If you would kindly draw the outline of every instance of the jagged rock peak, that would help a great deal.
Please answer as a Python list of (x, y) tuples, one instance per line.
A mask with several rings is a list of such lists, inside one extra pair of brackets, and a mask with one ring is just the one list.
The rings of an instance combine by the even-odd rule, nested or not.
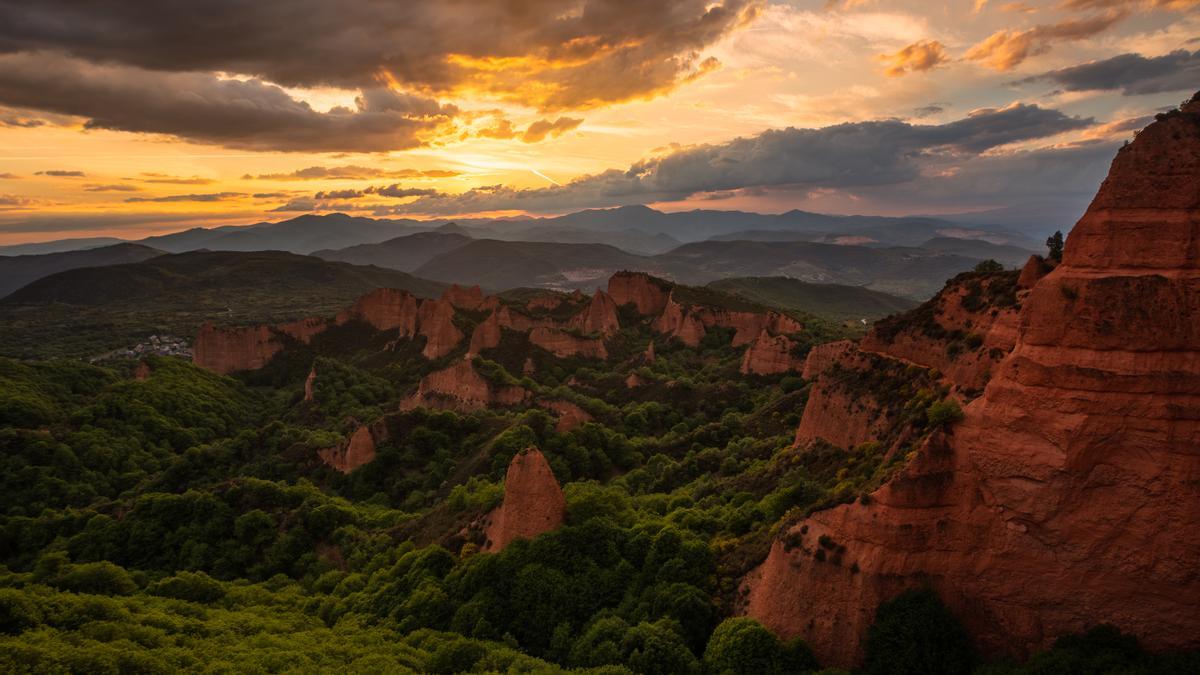
[(488, 517), (485, 550), (500, 551), (516, 539), (531, 539), (543, 533), (555, 530), (564, 523), (566, 511), (566, 503), (561, 489), (546, 458), (538, 449), (531, 447), (517, 453), (510, 463), (506, 473), (503, 502)]

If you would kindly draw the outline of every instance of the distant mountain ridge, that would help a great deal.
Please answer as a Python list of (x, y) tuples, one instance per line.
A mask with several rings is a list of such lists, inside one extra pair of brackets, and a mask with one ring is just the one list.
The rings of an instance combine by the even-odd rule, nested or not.
[(0, 299), (24, 286), (41, 278), (57, 273), (78, 268), (104, 266), (125, 263), (135, 263), (163, 255), (163, 251), (139, 244), (120, 243), (112, 245), (89, 249), (41, 254), (31, 254), (0, 258)]

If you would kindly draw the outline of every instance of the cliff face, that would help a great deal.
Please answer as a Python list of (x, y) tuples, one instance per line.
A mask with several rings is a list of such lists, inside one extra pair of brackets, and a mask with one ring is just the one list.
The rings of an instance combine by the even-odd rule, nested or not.
[(530, 331), (529, 339), (532, 344), (548, 351), (561, 358), (572, 356), (582, 356), (588, 358), (606, 359), (608, 355), (603, 339), (578, 337), (560, 329), (539, 327)]
[(217, 327), (210, 322), (202, 325), (196, 337), (193, 347), (193, 362), (199, 366), (220, 374), (226, 374), (239, 371), (260, 369), (284, 347), (268, 326), (238, 327)]
[(441, 299), (456, 308), (468, 310), (477, 310), (481, 308), (484, 302), (484, 296), (481, 288), (477, 285), (469, 287), (464, 287), (454, 284), (443, 292)]
[(773, 336), (764, 328), (757, 337), (750, 345), (744, 355), (740, 370), (744, 374), (757, 374), (762, 375), (783, 373), (794, 370), (800, 370), (803, 366), (803, 362), (792, 354), (792, 350), (797, 344), (784, 335)]
[[(1106, 621), (1138, 637), (1152, 649), (1200, 647), (1200, 540), (1195, 535), (1200, 518), (1200, 320), (1200, 112), (1194, 104), (1151, 125), (1118, 155), (1098, 195), (1070, 235), (1062, 264), (1038, 281), (1022, 304), (1016, 345), (951, 436), (933, 436), (901, 472), (874, 494), (870, 504), (853, 503), (813, 514), (774, 544), (765, 563), (747, 579), (747, 611), (783, 635), (802, 635), (826, 664), (848, 664), (860, 658), (863, 636), (878, 603), (906, 587), (929, 583), (965, 623), (983, 649), (1021, 654), (1048, 646), (1055, 637)], [(814, 558), (822, 534), (837, 543), (837, 563)]]
[(500, 551), (516, 539), (531, 539), (540, 534), (557, 529), (564, 522), (566, 509), (565, 499), (558, 483), (545, 457), (535, 448), (529, 448), (518, 453), (512, 460), (506, 473), (504, 497), (502, 503), (487, 518), (486, 533), (487, 541), (483, 550)]
[(556, 399), (538, 403), (544, 408), (554, 413), (557, 418), (556, 429), (559, 433), (565, 433), (585, 423), (593, 420), (592, 416), (583, 409), (570, 401)]
[(427, 340), (422, 352), (426, 359), (434, 360), (446, 355), (452, 351), (464, 338), (463, 333), (455, 326), (453, 321), (455, 313), (453, 305), (445, 301), (431, 300), (421, 302), (419, 311), (418, 334), (424, 336)]
[(323, 462), (343, 474), (347, 474), (364, 465), (374, 460), (376, 456), (376, 442), (370, 427), (364, 425), (357, 428), (345, 444), (341, 446), (319, 450), (318, 455)]
[(450, 367), (427, 375), (420, 381), (417, 391), (400, 405), (402, 410), (410, 410), (419, 407), (450, 409), (466, 412), (482, 409), (492, 406), (509, 406), (521, 403), (528, 399), (529, 393), (519, 386), (493, 385), (480, 375), (469, 360), (461, 360)]
[(659, 281), (644, 273), (632, 272), (618, 272), (609, 279), (608, 286), (608, 293), (618, 306), (633, 304), (641, 315), (657, 315), (663, 310), (667, 303), (669, 292)]
[(483, 350), (496, 348), (500, 343), (502, 335), (500, 322), (497, 312), (493, 311), (486, 319), (478, 324), (474, 330), (469, 345), (467, 357), (471, 358), (480, 354)]
[(1028, 292), (1021, 287), (1017, 272), (966, 273), (957, 277), (932, 299), (915, 310), (878, 322), (859, 344), (862, 350), (883, 354), (938, 370), (960, 391), (976, 394), (981, 391), (1002, 359), (1014, 348), (1017, 338), (1020, 302)]
[(379, 330), (387, 330), (398, 329), (400, 337), (411, 337), (415, 335), (418, 318), (418, 299), (406, 291), (395, 289), (381, 288), (370, 292), (358, 299), (353, 306), (338, 316), (337, 323), (343, 323), (352, 318), (361, 319)]
[(573, 317), (568, 324), (569, 327), (587, 333), (598, 333), (606, 337), (617, 333), (620, 329), (616, 303), (608, 294), (601, 290), (596, 290), (591, 300), (582, 312)]
[(672, 295), (668, 300), (661, 313), (654, 321), (652, 325), (655, 330), (671, 338), (679, 339), (684, 344), (691, 347), (697, 347), (707, 333), (704, 324), (696, 314), (676, 301)]

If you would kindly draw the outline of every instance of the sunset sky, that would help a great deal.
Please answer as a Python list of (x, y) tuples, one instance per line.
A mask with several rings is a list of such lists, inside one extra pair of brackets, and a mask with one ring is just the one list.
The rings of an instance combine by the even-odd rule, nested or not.
[(99, 235), (134, 238), (199, 225), (240, 224), (332, 211), (379, 217), (549, 214), (642, 202), (666, 210), (698, 208), (881, 214), (948, 214), (1008, 207), (1087, 203), (1117, 147), (1152, 117), (1200, 90), (1200, 0), (1061, 0), (1053, 2), (646, 0), (380, 2), (376, 0), (210, 0), (103, 3), (63, 0), (0, 0), (0, 244)]

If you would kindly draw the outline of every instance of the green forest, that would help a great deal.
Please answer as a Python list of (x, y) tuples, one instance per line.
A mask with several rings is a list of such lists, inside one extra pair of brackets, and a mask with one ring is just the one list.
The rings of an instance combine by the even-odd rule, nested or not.
[[(135, 361), (0, 360), (0, 670), (13, 673), (304, 672), (402, 673), (407, 672), (784, 673), (825, 672), (802, 640), (785, 641), (736, 611), (740, 579), (760, 561), (785, 527), (809, 513), (866, 497), (904, 463), (904, 452), (888, 458), (881, 443), (793, 450), (792, 438), (811, 386), (796, 375), (740, 375), (741, 347), (730, 347), (730, 331), (712, 329), (696, 349), (653, 333), (626, 308), (607, 361), (553, 357), (510, 334), (473, 364), (487, 379), (570, 401), (589, 413), (593, 420), (560, 433), (551, 414), (535, 406), (462, 412), (424, 409), (396, 412), (423, 373), (462, 357), (461, 351), (431, 365), (414, 358), (416, 346), (381, 353), (372, 328), (352, 322), (303, 345), (293, 344), (261, 371), (224, 377), (171, 357), (146, 357), (147, 377), (135, 377)], [(1148, 655), (1130, 638), (1102, 625), (1021, 662), (985, 660), (934, 593), (917, 589), (879, 606), (868, 640), (863, 673), (1200, 673), (1195, 654)], [(502, 501), (506, 467), (520, 449), (540, 447), (567, 497), (565, 526), (490, 554), (482, 552), (469, 527)], [(897, 400), (910, 445), (962, 416), (929, 372), (911, 366), (857, 384)], [(317, 451), (340, 444), (357, 426), (386, 416), (391, 432), (371, 462), (344, 476), (319, 460)], [(809, 347), (840, 336), (840, 328), (809, 319)], [(318, 373), (311, 402), (302, 392), (309, 369)], [(652, 342), (657, 356), (649, 364), (636, 357)], [(634, 390), (623, 383), (634, 374), (643, 384)]]

